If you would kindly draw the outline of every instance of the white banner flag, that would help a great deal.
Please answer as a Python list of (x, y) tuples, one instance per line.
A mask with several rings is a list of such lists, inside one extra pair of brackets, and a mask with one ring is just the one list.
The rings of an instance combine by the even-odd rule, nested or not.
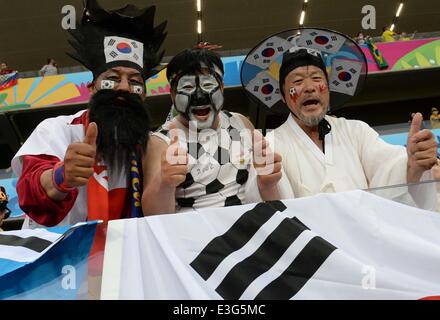
[(407, 206), (361, 191), (332, 194), (321, 194), (313, 197), (225, 208), (207, 208), (195, 213), (186, 213), (154, 216), (146, 218), (113, 221), (109, 223), (105, 254), (102, 291), (101, 298), (109, 299), (419, 299), (440, 295), (440, 214)]

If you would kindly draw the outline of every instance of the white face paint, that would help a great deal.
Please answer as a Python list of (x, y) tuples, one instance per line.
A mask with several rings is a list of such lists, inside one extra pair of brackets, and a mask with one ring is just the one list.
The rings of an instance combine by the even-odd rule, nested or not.
[(195, 127), (199, 130), (211, 128), (215, 120), (217, 113), (211, 108), (208, 118), (206, 120), (202, 121), (198, 119), (196, 115), (195, 115), (191, 112), (189, 116), (191, 121), (195, 122), (195, 123), (197, 127)]
[(214, 76), (210, 74), (206, 75), (203, 74), (198, 76), (199, 78), (200, 88), (205, 92), (209, 94), (215, 89), (219, 86), (219, 84), (217, 80)]
[(196, 89), (196, 76), (194, 75), (183, 75), (179, 80), (177, 86), (177, 92), (183, 92), (188, 94), (192, 94)]
[(175, 100), (175, 106), (178, 111), (186, 115), (189, 121), (194, 121), (198, 129), (203, 129), (210, 128), (214, 122), (219, 111), (223, 105), (223, 95), (219, 87), (220, 87), (219, 83), (214, 75), (210, 74), (202, 74), (198, 75), (185, 75), (180, 78), (177, 84)]

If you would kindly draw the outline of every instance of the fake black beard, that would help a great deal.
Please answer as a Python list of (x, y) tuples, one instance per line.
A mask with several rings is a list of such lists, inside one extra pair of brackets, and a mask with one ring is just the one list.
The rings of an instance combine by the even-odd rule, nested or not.
[[(109, 169), (120, 167), (125, 164), (127, 170), (129, 170), (131, 153), (135, 152), (139, 156), (146, 149), (150, 128), (150, 116), (146, 105), (141, 99), (139, 95), (111, 90), (100, 90), (94, 94), (89, 104), (89, 122), (96, 122), (98, 128), (97, 147), (97, 152), (98, 158), (104, 160)], [(124, 102), (116, 98), (125, 98)]]

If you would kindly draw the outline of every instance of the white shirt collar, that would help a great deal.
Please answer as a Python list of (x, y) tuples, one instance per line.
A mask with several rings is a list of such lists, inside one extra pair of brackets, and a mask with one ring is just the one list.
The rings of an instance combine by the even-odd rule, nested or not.
[(288, 118), (287, 122), (289, 126), (318, 160), (324, 164), (332, 164), (333, 153), (332, 150), (332, 132), (330, 132), (326, 135), (324, 139), (325, 147), (325, 155), (322, 151), (304, 131), (298, 124), (293, 117), (294, 117), (291, 113)]

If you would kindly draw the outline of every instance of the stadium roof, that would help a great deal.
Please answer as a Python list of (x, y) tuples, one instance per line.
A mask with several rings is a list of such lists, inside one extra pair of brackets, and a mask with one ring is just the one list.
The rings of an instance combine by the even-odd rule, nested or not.
[[(64, 53), (70, 49), (67, 43), (67, 33), (61, 26), (62, 15), (61, 10), (64, 5), (73, 5), (77, 10), (77, 16), (82, 15), (82, 0), (46, 0), (42, 1), (8, 1), (7, 10), (0, 10), (0, 61), (6, 61), (10, 67), (23, 71), (40, 69), (48, 57), (54, 57), (61, 67), (76, 65), (75, 61), (69, 58)], [(303, 0), (202, 0), (203, 20), (203, 40), (223, 45), (222, 50), (230, 50), (250, 48), (266, 37), (273, 33), (298, 26)], [(376, 10), (376, 30), (363, 31), (373, 36), (380, 35), (383, 26), (391, 23), (400, 1), (366, 0), (309, 0), (304, 25), (329, 28), (354, 36), (362, 29), (361, 22), (363, 16), (361, 12), (363, 5), (373, 5)], [(165, 42), (166, 55), (173, 55), (183, 49), (197, 44), (196, 21), (196, 0), (100, 0), (101, 5), (111, 9), (120, 7), (129, 2), (139, 6), (157, 5), (157, 22), (168, 20), (168, 37)], [(414, 32), (440, 31), (440, 0), (411, 0), (404, 1), (405, 5), (396, 26), (396, 31), (404, 31), (410, 34)]]

